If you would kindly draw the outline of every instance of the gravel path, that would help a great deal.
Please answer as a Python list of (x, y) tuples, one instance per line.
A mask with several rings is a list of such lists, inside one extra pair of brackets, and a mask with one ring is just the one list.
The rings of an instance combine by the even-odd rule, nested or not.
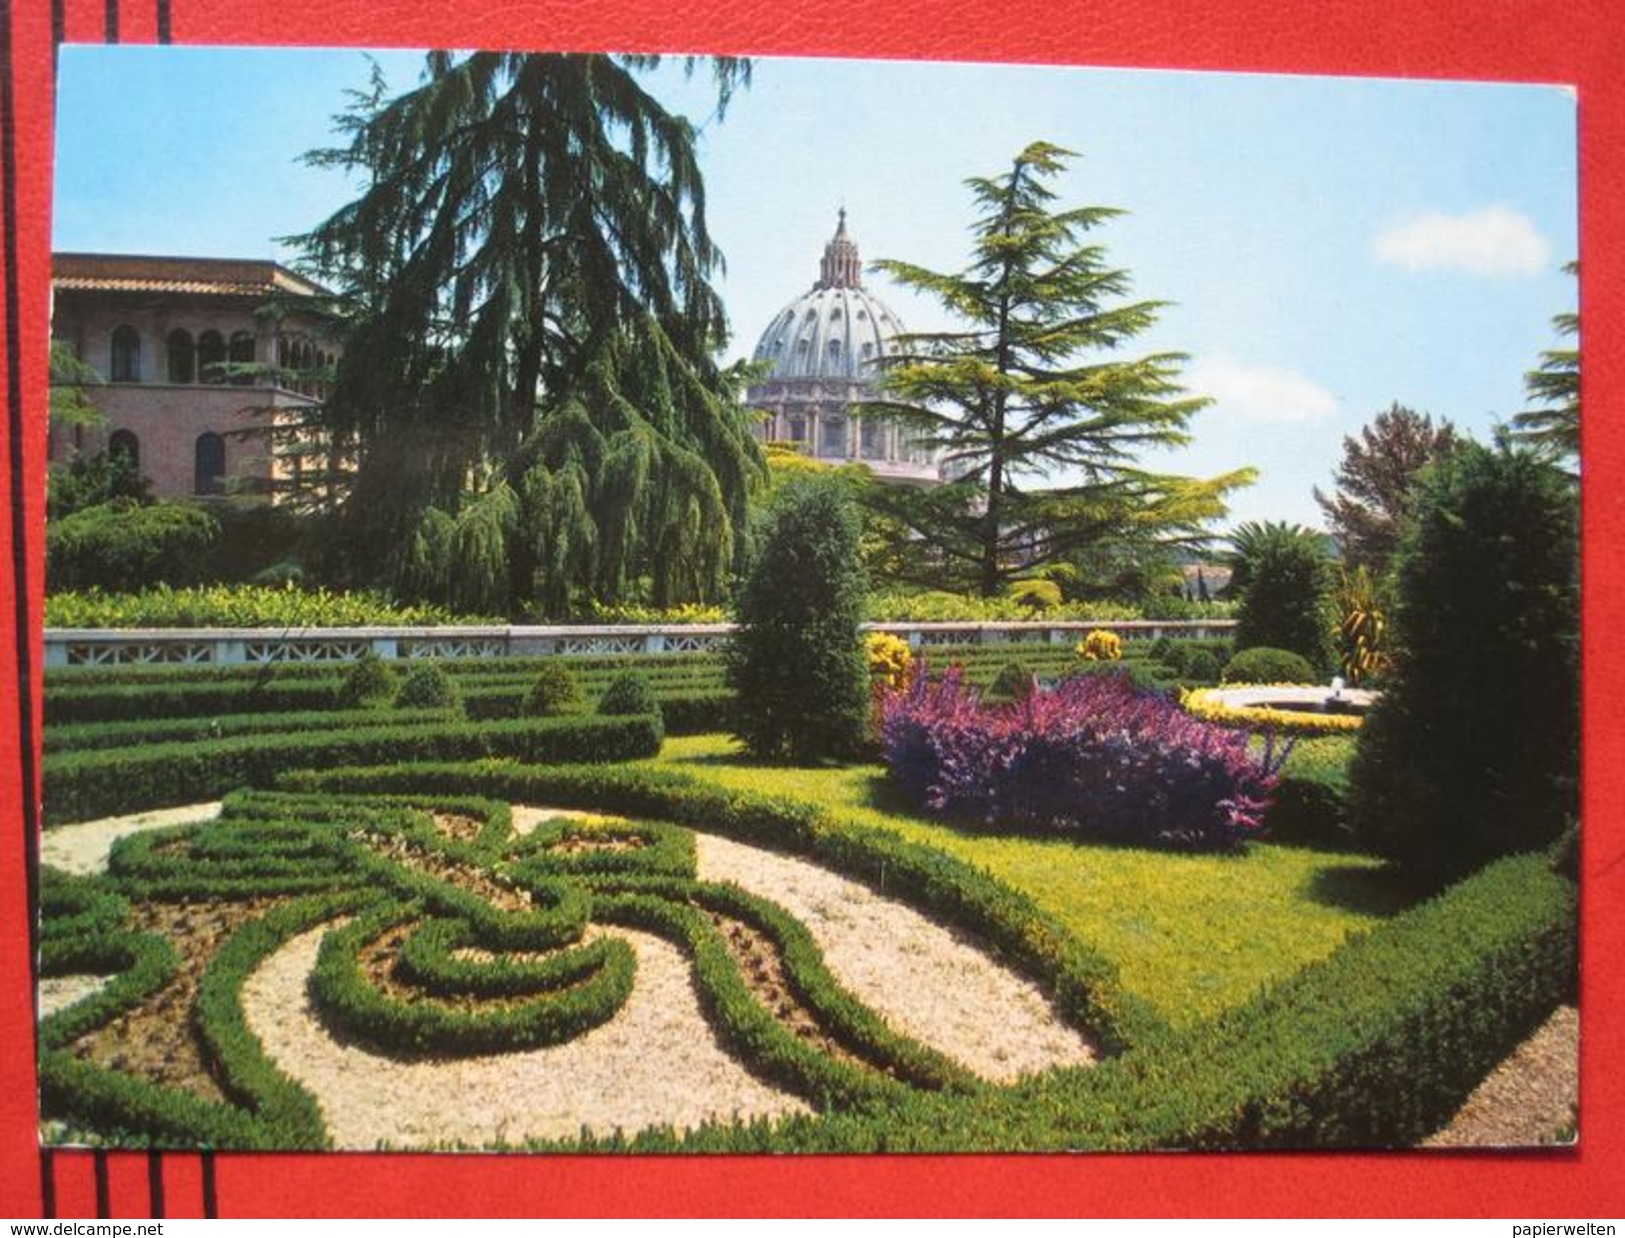
[(829, 969), (856, 997), (884, 1016), (895, 1029), (937, 1049), (987, 1079), (1003, 1082), (1059, 1065), (1091, 1064), (1096, 1057), (1092, 1044), (1062, 1021), (1040, 990), (958, 936), (897, 901), (880, 896), (867, 887), (808, 862), (706, 834), (696, 834), (698, 871), (703, 880), (731, 881), (750, 892), (778, 903), (804, 924), (822, 950)]
[(762, 1083), (723, 1050), (699, 1008), (685, 955), (655, 936), (617, 930), (636, 950), (638, 970), (632, 996), (612, 1021), (563, 1045), (515, 1053), (442, 1061), (401, 1062), (333, 1039), (311, 1009), (305, 988), (325, 929), (297, 936), (257, 970), (244, 987), (247, 1023), (276, 1063), (316, 1096), (337, 1148), (476, 1146), (575, 1136), (585, 1128), (602, 1135), (666, 1124), (686, 1130), (710, 1119), (769, 1117), (810, 1111), (800, 1099)]
[(42, 834), (41, 849), (42, 863), (66, 872), (77, 874), (91, 874), (105, 871), (112, 845), (118, 838), (148, 830), (210, 819), (218, 814), (221, 805), (218, 801), (47, 828)]
[(68, 1007), (99, 990), (109, 981), (110, 977), (92, 974), (75, 974), (56, 977), (40, 978), (38, 996), (39, 1016), (42, 1020)]
[(1424, 1147), (1514, 1147), (1557, 1143), (1575, 1128), (1578, 1110), (1579, 1026), (1578, 1010), (1563, 1005), (1480, 1084), (1447, 1126), (1423, 1142)]

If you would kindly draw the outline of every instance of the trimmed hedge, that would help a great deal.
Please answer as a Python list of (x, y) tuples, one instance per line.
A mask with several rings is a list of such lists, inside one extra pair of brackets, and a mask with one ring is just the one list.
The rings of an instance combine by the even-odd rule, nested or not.
[(1107, 1053), (1116, 1053), (1162, 1029), (1161, 1017), (1120, 987), (1114, 967), (1035, 907), (1028, 899), (959, 860), (885, 830), (845, 821), (805, 802), (713, 787), (674, 770), (645, 767), (584, 766), (537, 769), (510, 765), (424, 764), (296, 771), (279, 780), (279, 786), (310, 791), (449, 793), (474, 791), (521, 803), (548, 803), (675, 822), (776, 849), (793, 851), (921, 908), (986, 941), (1053, 995), (1064, 1018), (1092, 1032)]
[(478, 945), (477, 935), (466, 922), (446, 919), (423, 920), (400, 944), (396, 971), (402, 979), (434, 995), (485, 998), (510, 998), (531, 996), (583, 982), (630, 950), (625, 942), (604, 938), (543, 958), (517, 961), (496, 955), (482, 962), (458, 957), (456, 951)]
[(1555, 1004), (1572, 998), (1576, 955), (1576, 890), (1537, 853), (1503, 860), (1347, 944), (1336, 953), (1211, 1022), (1149, 1039), (1122, 1056), (1092, 1069), (1058, 1069), (1009, 1089), (985, 1089), (967, 1097), (913, 1093), (884, 1110), (790, 1119), (773, 1127), (717, 1124), (681, 1135), (651, 1130), (630, 1138), (559, 1141), (535, 1146), (654, 1152), (929, 1152), (1097, 1150), (1403, 1147), (1442, 1127), (1484, 1075), (1545, 1018)]
[(112, 750), (72, 752), (48, 756), (44, 762), (47, 822), (58, 823), (210, 799), (239, 786), (266, 786), (281, 772), (300, 767), (406, 760), (439, 760), (480, 757), (512, 757), (533, 762), (632, 760), (656, 755), (661, 745), (653, 718), (589, 717), (447, 724), (430, 727), (381, 726), (334, 733), (297, 733), (241, 737), (202, 743), (173, 743)]
[(123, 722), (86, 723), (47, 727), (44, 732), (44, 749), (47, 753), (131, 747), (163, 743), (204, 741), (250, 735), (339, 730), (372, 726), (422, 726), (459, 720), (453, 712), (438, 710), (389, 710), (371, 709), (145, 719)]
[(248, 1029), (240, 1005), (241, 985), (266, 957), (293, 936), (322, 921), (365, 905), (372, 895), (349, 893), (297, 900), (244, 925), (222, 948), (201, 978), (195, 1022), (213, 1075), (236, 1104), (212, 1102), (182, 1089), (164, 1087), (77, 1058), (65, 1047), (133, 1006), (168, 981), (179, 961), (172, 947), (158, 936), (139, 934), (81, 942), (75, 954), (59, 953), (58, 964), (68, 970), (124, 968), (107, 986), (41, 1023), (40, 1091), (42, 1115), (120, 1133), (137, 1143), (156, 1147), (270, 1149), (317, 1149), (329, 1144), (315, 1100), (267, 1060), (258, 1041)]
[(323, 938), (310, 983), (311, 996), (324, 1014), (351, 1035), (391, 1052), (414, 1054), (467, 1054), (509, 1051), (559, 1043), (608, 1021), (631, 994), (635, 970), (633, 951), (623, 943), (593, 959), (599, 964), (567, 986), (520, 1000), (465, 1009), (427, 997), (411, 1001), (396, 1000), (375, 988), (363, 974), (356, 953), (373, 939), (422, 913), (415, 904), (387, 904)]

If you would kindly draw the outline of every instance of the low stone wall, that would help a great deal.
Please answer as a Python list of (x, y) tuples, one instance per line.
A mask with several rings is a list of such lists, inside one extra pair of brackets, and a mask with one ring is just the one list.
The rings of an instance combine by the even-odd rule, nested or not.
[[(172, 664), (212, 665), (352, 661), (368, 650), (384, 659), (565, 655), (670, 654), (714, 652), (722, 648), (734, 628), (729, 624), (695, 625), (495, 626), (262, 629), (47, 629), (44, 634), (45, 666)], [(1077, 643), (1088, 630), (1109, 629), (1126, 639), (1223, 638), (1235, 627), (1232, 620), (1168, 621), (1145, 620), (1104, 622), (947, 623), (886, 623), (866, 625), (867, 629), (899, 635), (915, 649), (968, 644)]]

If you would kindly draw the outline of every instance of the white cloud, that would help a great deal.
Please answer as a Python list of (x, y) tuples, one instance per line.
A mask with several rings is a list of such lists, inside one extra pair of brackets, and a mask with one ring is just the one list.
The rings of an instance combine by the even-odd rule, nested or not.
[(1425, 213), (1390, 228), (1376, 237), (1371, 248), (1377, 260), (1412, 271), (1453, 270), (1480, 275), (1527, 275), (1542, 272), (1550, 261), (1551, 245), (1527, 216), (1504, 205), (1494, 205), (1466, 214)]
[(1235, 415), (1254, 422), (1279, 424), (1312, 422), (1330, 417), (1337, 413), (1338, 403), (1334, 396), (1309, 378), (1291, 371), (1267, 366), (1245, 365), (1225, 354), (1217, 353), (1199, 357), (1186, 373), (1184, 384), (1193, 394), (1211, 397), (1219, 413)]

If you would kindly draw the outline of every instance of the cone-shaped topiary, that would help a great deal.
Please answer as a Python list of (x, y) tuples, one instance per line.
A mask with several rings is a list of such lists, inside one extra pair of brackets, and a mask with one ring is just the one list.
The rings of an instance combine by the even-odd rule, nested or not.
[(587, 702), (578, 681), (568, 667), (558, 663), (550, 663), (542, 667), (527, 694), (524, 703), (524, 713), (528, 716), (554, 716), (587, 712)]
[(806, 762), (852, 756), (864, 741), (870, 701), (866, 652), (860, 630), (867, 585), (859, 561), (859, 522), (844, 488), (811, 478), (788, 482), (765, 519), (755, 560), (736, 602), (738, 628), (728, 648), (728, 677), (738, 696), (737, 735), (755, 757)]
[(659, 720), (663, 738), (664, 717), (661, 705), (647, 676), (637, 671), (625, 671), (612, 680), (598, 703), (597, 712), (605, 716), (652, 716)]
[(397, 691), (397, 676), (373, 651), (367, 650), (347, 669), (340, 691), (341, 704), (345, 708), (360, 708), (388, 703)]
[(1423, 474), (1414, 523), (1402, 540), (1396, 559), (1395, 661), (1384, 695), (1365, 721), (1350, 770), (1352, 826), (1373, 849), (1418, 870), (1453, 877), (1499, 855), (1554, 843), (1578, 812), (1580, 713), (1578, 504), (1573, 486), (1556, 468), (1523, 449), (1465, 444)]
[(460, 703), (460, 697), (455, 684), (440, 666), (434, 663), (428, 663), (414, 669), (403, 682), (394, 702), (397, 708), (412, 709), (456, 708)]

